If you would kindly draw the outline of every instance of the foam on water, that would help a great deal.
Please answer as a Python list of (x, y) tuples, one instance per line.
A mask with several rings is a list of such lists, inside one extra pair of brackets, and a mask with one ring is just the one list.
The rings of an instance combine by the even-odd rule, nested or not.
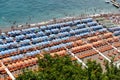
[(8, 27), (13, 24), (12, 23), (16, 21), (17, 24), (25, 24), (26, 22), (31, 23), (43, 21), (52, 19), (53, 18), (62, 18), (68, 16), (77, 16), (83, 14), (90, 14), (106, 12), (116, 12), (119, 10), (113, 6), (113, 5), (105, 3), (105, 0), (0, 0), (0, 26), (3, 27)]

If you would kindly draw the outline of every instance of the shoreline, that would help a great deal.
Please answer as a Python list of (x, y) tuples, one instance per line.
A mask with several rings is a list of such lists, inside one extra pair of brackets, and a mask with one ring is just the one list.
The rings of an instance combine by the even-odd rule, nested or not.
[(89, 15), (84, 15), (78, 16), (68, 17), (56, 19), (55, 18), (50, 20), (36, 23), (24, 25), (16, 25), (18, 26), (14, 25), (16, 26), (7, 27), (3, 28), (4, 27), (0, 28), (1, 32), (6, 32), (14, 30), (19, 30), (27, 28), (29, 28), (33, 27), (38, 26), (38, 27), (52, 24), (64, 22), (76, 20), (80, 20), (81, 19), (90, 17), (94, 19), (96, 18), (107, 17), (116, 16), (120, 16), (120, 14), (118, 13), (103, 13), (99, 14), (95, 14)]

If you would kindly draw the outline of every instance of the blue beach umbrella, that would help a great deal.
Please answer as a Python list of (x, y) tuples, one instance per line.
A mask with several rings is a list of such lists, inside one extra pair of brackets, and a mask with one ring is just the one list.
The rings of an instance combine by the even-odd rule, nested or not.
[(94, 20), (91, 18), (85, 18), (87, 19), (82, 19), (81, 22), (84, 23), (92, 22)]
[(81, 29), (86, 27), (86, 25), (84, 24), (78, 24), (77, 27), (77, 29)]
[(115, 31), (114, 34), (115, 36), (119, 36), (120, 35), (120, 31)]
[(94, 30), (95, 31), (103, 28), (103, 26), (102, 25), (99, 25), (95, 26), (91, 26), (90, 28)]
[(74, 20), (75, 25), (76, 24), (80, 24), (81, 21), (79, 20)]
[(97, 22), (95, 21), (91, 22), (88, 22), (87, 25), (90, 26), (96, 26), (97, 24)]
[(37, 33), (37, 36), (40, 37), (45, 36), (45, 33), (42, 31), (41, 31)]

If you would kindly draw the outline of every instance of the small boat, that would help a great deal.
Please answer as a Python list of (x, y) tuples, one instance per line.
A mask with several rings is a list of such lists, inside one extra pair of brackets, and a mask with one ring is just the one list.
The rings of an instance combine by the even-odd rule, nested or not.
[(120, 8), (120, 4), (117, 2), (115, 1), (117, 0), (111, 0), (112, 4), (117, 8)]
[(110, 0), (105, 0), (105, 3), (110, 3)]
[(117, 3), (113, 3), (114, 6), (118, 8), (120, 7), (120, 4)]

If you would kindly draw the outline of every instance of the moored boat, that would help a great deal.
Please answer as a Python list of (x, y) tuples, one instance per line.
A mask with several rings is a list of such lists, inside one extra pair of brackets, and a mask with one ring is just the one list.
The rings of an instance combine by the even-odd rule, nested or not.
[(110, 3), (110, 0), (105, 0), (105, 3)]

